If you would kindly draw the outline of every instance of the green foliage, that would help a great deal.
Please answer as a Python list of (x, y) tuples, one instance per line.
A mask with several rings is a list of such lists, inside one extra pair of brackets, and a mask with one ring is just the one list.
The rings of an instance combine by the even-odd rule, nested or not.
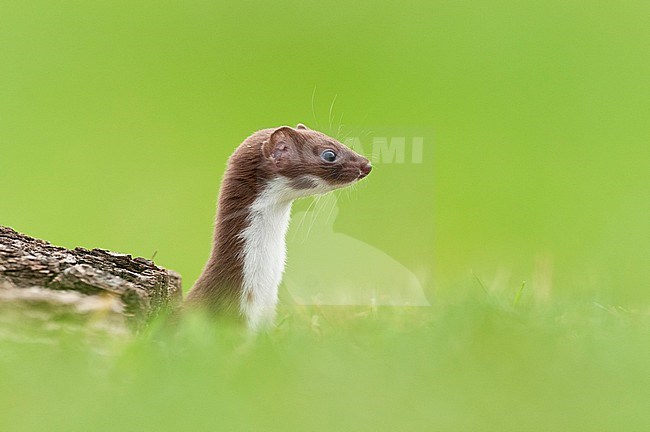
[(0, 402), (4, 408), (0, 426), (2, 431), (143, 430), (463, 430), (488, 431), (519, 430), (638, 430), (648, 423), (650, 352), (647, 342), (650, 320), (649, 311), (631, 311), (589, 303), (538, 304), (525, 291), (518, 306), (512, 307), (512, 292), (485, 297), (474, 285), (465, 292), (465, 300), (448, 302), (443, 298), (431, 308), (378, 308), (286, 307), (281, 310), (281, 323), (273, 332), (253, 337), (238, 329), (211, 324), (198, 317), (190, 317), (171, 334), (160, 327), (131, 340), (95, 342), (92, 349), (72, 335), (62, 336), (59, 345), (0, 344)]

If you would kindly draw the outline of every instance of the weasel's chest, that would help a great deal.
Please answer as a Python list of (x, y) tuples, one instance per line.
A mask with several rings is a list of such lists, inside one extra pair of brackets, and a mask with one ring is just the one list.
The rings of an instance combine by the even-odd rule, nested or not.
[(256, 327), (265, 321), (272, 321), (277, 301), (278, 289), (284, 270), (286, 254), (286, 247), (285, 238), (290, 216), (290, 202), (284, 205), (260, 203), (256, 202), (253, 206), (249, 219), (248, 227), (242, 231), (243, 249), (243, 284), (241, 309), (243, 313), (249, 320), (252, 327)]

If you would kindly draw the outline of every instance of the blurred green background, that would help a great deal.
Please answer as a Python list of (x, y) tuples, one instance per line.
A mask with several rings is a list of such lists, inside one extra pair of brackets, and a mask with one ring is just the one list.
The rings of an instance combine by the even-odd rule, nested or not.
[[(380, 1), (331, 2), (91, 1), (0, 1), (0, 223), (63, 246), (99, 247), (146, 257), (182, 273), (186, 291), (199, 274), (209, 252), (216, 195), (227, 157), (246, 136), (260, 128), (303, 122), (333, 134), (380, 128), (426, 131), (422, 164), (380, 164), (356, 190), (342, 194), (334, 229), (390, 255), (418, 276), (433, 307), (412, 309), (326, 309), (282, 305), (278, 330), (253, 344), (243, 343), (227, 330), (191, 325), (178, 341), (164, 346), (142, 337), (122, 355), (97, 354), (63, 343), (64, 350), (0, 346), (0, 400), (7, 409), (0, 418), (1, 430), (207, 430), (245, 428), (256, 430), (642, 430), (648, 425), (650, 260), (650, 3), (646, 1), (422, 1), (407, 3)], [(304, 239), (289, 236), (289, 259)], [(311, 201), (297, 203), (296, 212), (306, 210)]]
[(539, 260), (550, 263), (554, 293), (580, 292), (618, 302), (650, 301), (650, 243), (648, 227), (650, 168), (648, 2), (420, 2), (407, 5), (390, 2), (314, 3), (270, 2), (148, 2), (2, 1), (0, 13), (0, 223), (64, 246), (100, 247), (148, 257), (183, 274), (187, 290), (199, 274), (209, 250), (215, 199), (227, 156), (250, 133), (261, 128), (301, 122), (329, 130), (329, 109), (334, 96), (334, 130), (343, 114), (343, 133), (358, 127), (429, 128), (435, 135), (426, 138), (422, 164), (387, 164), (374, 172), (364, 188), (343, 202), (334, 228), (387, 252), (442, 292), (474, 271), (489, 282), (501, 268), (507, 270), (513, 286), (532, 278)]

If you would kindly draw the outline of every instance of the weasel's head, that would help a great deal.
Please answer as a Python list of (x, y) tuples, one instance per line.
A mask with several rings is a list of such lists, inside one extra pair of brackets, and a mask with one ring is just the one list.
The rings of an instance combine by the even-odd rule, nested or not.
[(372, 167), (368, 159), (358, 154), (340, 142), (320, 132), (309, 129), (300, 123), (296, 128), (285, 126), (275, 129), (270, 136), (262, 145), (262, 153), (273, 173), (279, 177), (286, 179), (288, 186), (296, 197), (319, 194), (350, 185), (366, 177), (370, 172)]

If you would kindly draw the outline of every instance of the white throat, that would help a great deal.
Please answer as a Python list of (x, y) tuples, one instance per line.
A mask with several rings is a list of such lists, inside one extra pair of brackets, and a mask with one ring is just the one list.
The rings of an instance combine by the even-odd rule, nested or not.
[(285, 179), (274, 179), (268, 183), (266, 187), (251, 205), (248, 221), (249, 225), (239, 234), (243, 240), (243, 282), (242, 297), (240, 301), (240, 308), (242, 315), (246, 318), (249, 328), (254, 330), (272, 325), (275, 317), (275, 310), (278, 299), (278, 288), (284, 271), (286, 255), (286, 234), (290, 218), (291, 205), (293, 201), (292, 190)]

